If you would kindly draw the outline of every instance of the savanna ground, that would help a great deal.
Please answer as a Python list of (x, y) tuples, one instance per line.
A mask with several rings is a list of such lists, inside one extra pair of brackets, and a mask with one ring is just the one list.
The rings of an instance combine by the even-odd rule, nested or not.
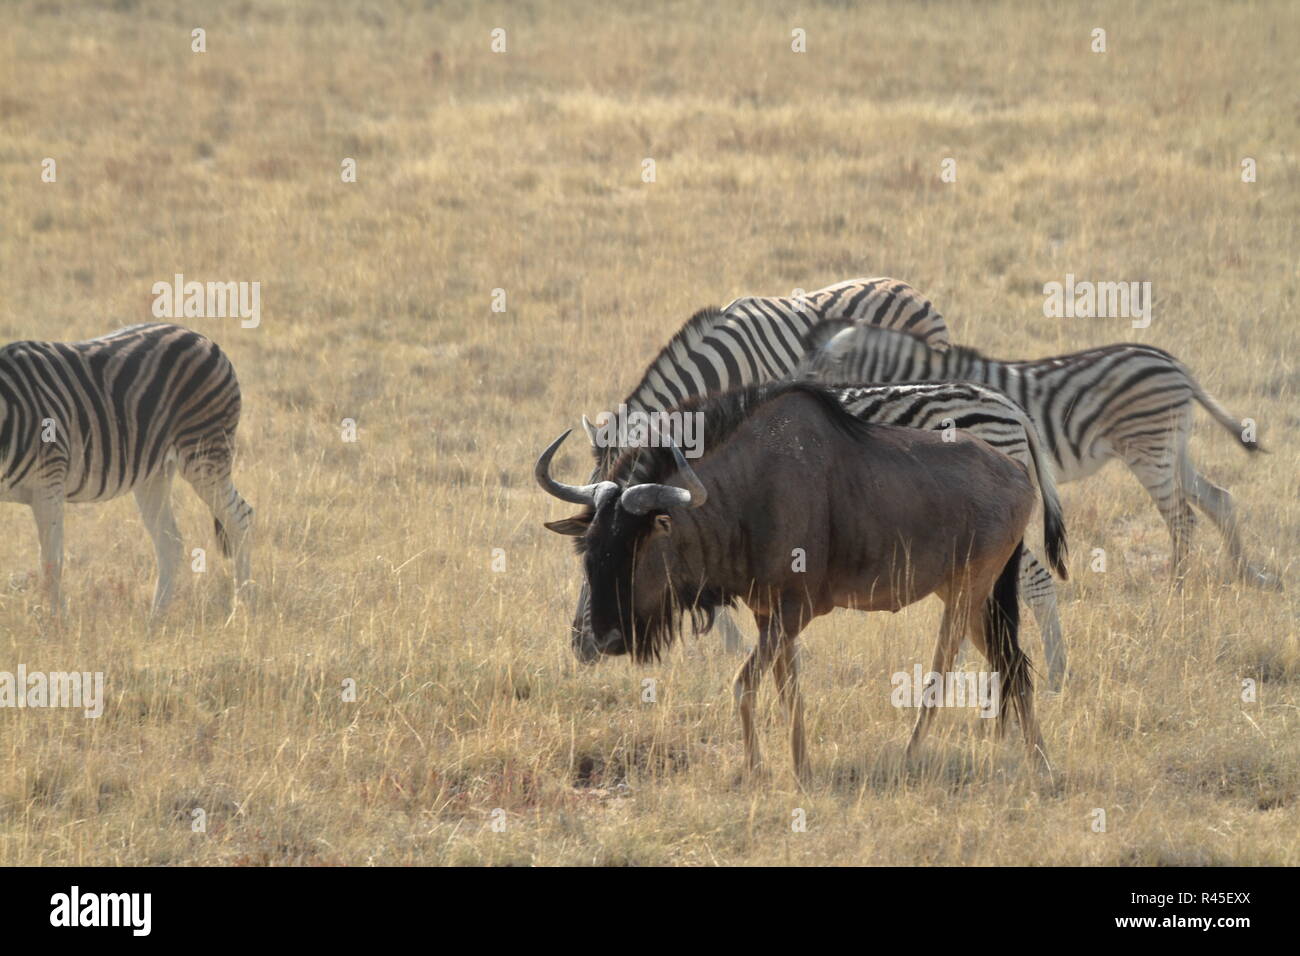
[[(228, 573), (199, 502), (181, 482), (175, 494), (187, 545), (212, 551), (160, 627), (147, 627), (153, 553), (130, 498), (69, 510), (65, 620), (51, 625), (27, 576), (39, 563), (29, 510), (0, 509), (0, 669), (105, 671), (109, 701), (98, 721), (65, 711), (0, 710), (0, 864), (744, 864), (1296, 864), (1300, 858), (1300, 651), (1297, 645), (1297, 221), (1297, 10), (1292, 3), (1099, 4), (1084, 14), (1017, 4), (646, 5), (618, 12), (558, 3), (13, 3), (0, 36), (0, 338), (81, 339), (151, 317), (152, 283), (172, 277), (262, 282), (262, 323), (190, 318), (232, 356), (245, 392), (236, 482), (257, 510), (259, 610), (227, 617)], [(806, 631), (804, 680), (815, 786), (797, 792), (770, 682), (762, 697), (769, 779), (737, 787), (741, 753), (729, 686), (735, 664), (711, 636), (688, 640), (656, 667), (576, 665), (566, 643), (579, 572), (568, 543), (540, 528), (566, 511), (531, 483), (534, 457), (559, 431), (623, 398), (665, 339), (698, 307), (868, 275), (900, 276), (933, 297), (958, 341), (1017, 358), (1131, 339), (1172, 349), (1236, 415), (1255, 418), (1272, 455), (1248, 457), (1200, 410), (1192, 448), (1205, 473), (1235, 491), (1253, 551), (1289, 581), (1283, 595), (1244, 589), (1231, 580), (1217, 534), (1202, 520), (1187, 589), (1167, 589), (1169, 535), (1138, 483), (1119, 465), (1063, 490), (1074, 561), (1061, 608), (1073, 674), (1065, 693), (1039, 702), (1056, 781), (1028, 775), (1016, 740), (998, 743), (969, 711), (942, 713), (917, 765), (900, 758), (914, 714), (890, 706), (890, 675), (929, 661), (940, 605), (928, 600), (896, 616), (835, 613)], [(1044, 319), (1042, 286), (1069, 274), (1096, 280), (1151, 280), (1157, 303), (1148, 330), (1119, 319)], [(572, 440), (555, 473), (585, 481), (590, 459)], [(1107, 53), (1090, 52), (1092, 28), (1107, 29)], [(207, 53), (191, 53), (192, 28), (206, 29)], [(57, 160), (57, 183), (41, 182), (42, 158)], [(1258, 182), (1242, 183), (1242, 158), (1257, 160)], [(490, 51), (494, 27), (506, 28), (506, 53)], [(957, 159), (957, 183), (938, 177), (946, 157)], [(357, 183), (341, 182), (343, 159), (357, 160)], [(792, 29), (806, 30), (807, 53), (791, 52)], [(1042, 649), (1031, 621), (1024, 640), (1037, 662)], [(342, 441), (342, 419), (358, 422), (359, 441)], [(656, 679), (657, 703), (641, 701), (645, 677)]]

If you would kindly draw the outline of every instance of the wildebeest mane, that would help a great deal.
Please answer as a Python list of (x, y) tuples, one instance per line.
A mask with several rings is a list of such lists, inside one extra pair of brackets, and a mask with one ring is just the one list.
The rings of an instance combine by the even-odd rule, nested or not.
[[(676, 407), (674, 412), (703, 414), (702, 427), (699, 431), (706, 443), (705, 456), (720, 446), (763, 405), (782, 397), (793, 394), (807, 395), (818, 403), (832, 423), (852, 435), (861, 435), (870, 430), (870, 424), (860, 420), (845, 410), (830, 387), (819, 383), (803, 381), (775, 381), (746, 386), (707, 396), (694, 396)], [(624, 482), (636, 471), (637, 482), (663, 482), (676, 473), (678, 468), (670, 447), (639, 447), (623, 449), (608, 471), (609, 480)]]

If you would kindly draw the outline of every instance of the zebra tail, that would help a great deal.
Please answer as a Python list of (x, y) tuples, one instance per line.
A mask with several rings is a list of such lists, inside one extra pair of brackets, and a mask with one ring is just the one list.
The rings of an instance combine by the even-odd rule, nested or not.
[(1044, 509), (1044, 540), (1050, 565), (1061, 580), (1068, 580), (1068, 545), (1062, 508), (1050, 462), (1042, 453), (1039, 434), (1037, 428), (1026, 414), (1022, 421), (1035, 471)]
[(214, 518), (214, 522), (215, 532), (224, 557), (230, 558), (232, 554), (229, 538), (224, 526), (219, 518)]
[(1235, 436), (1239, 444), (1249, 453), (1261, 452), (1265, 451), (1258, 441), (1247, 441), (1243, 436), (1243, 429), (1240, 421), (1234, 418), (1227, 409), (1205, 390), (1186, 368), (1181, 367), (1196, 399), (1216, 421)]

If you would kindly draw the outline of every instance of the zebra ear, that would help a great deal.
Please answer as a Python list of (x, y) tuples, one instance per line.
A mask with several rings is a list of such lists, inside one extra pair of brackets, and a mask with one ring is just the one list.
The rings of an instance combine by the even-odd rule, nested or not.
[(853, 326), (855, 322), (845, 319), (827, 319), (812, 326), (804, 336), (803, 345), (805, 352), (817, 351), (824, 347), (831, 339), (844, 330)]
[(585, 534), (593, 517), (589, 514), (581, 514), (572, 517), (544, 523), (544, 527), (556, 533), (571, 536), (581, 536)]

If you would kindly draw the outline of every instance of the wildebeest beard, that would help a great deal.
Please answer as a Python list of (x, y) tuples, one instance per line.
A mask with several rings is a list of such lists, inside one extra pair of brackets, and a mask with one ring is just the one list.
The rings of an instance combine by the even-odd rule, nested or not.
[[(600, 648), (602, 655), (630, 655), (639, 663), (656, 662), (679, 636), (683, 620), (689, 616), (695, 634), (706, 633), (713, 625), (718, 607), (734, 605), (736, 599), (721, 588), (683, 584), (679, 567), (680, 560), (670, 548), (666, 567), (659, 571), (661, 593), (653, 600), (634, 601), (637, 582), (636, 562), (645, 549), (654, 516), (635, 516), (614, 508), (612, 502), (607, 522), (595, 522), (592, 533), (579, 538), (574, 543), (583, 560), (589, 586), (589, 621), (595, 640), (602, 640), (616, 628), (623, 639)], [(618, 539), (630, 536), (632, 546), (617, 547)], [(647, 559), (664, 561), (662, 552)], [(635, 529), (625, 525), (634, 521)]]

